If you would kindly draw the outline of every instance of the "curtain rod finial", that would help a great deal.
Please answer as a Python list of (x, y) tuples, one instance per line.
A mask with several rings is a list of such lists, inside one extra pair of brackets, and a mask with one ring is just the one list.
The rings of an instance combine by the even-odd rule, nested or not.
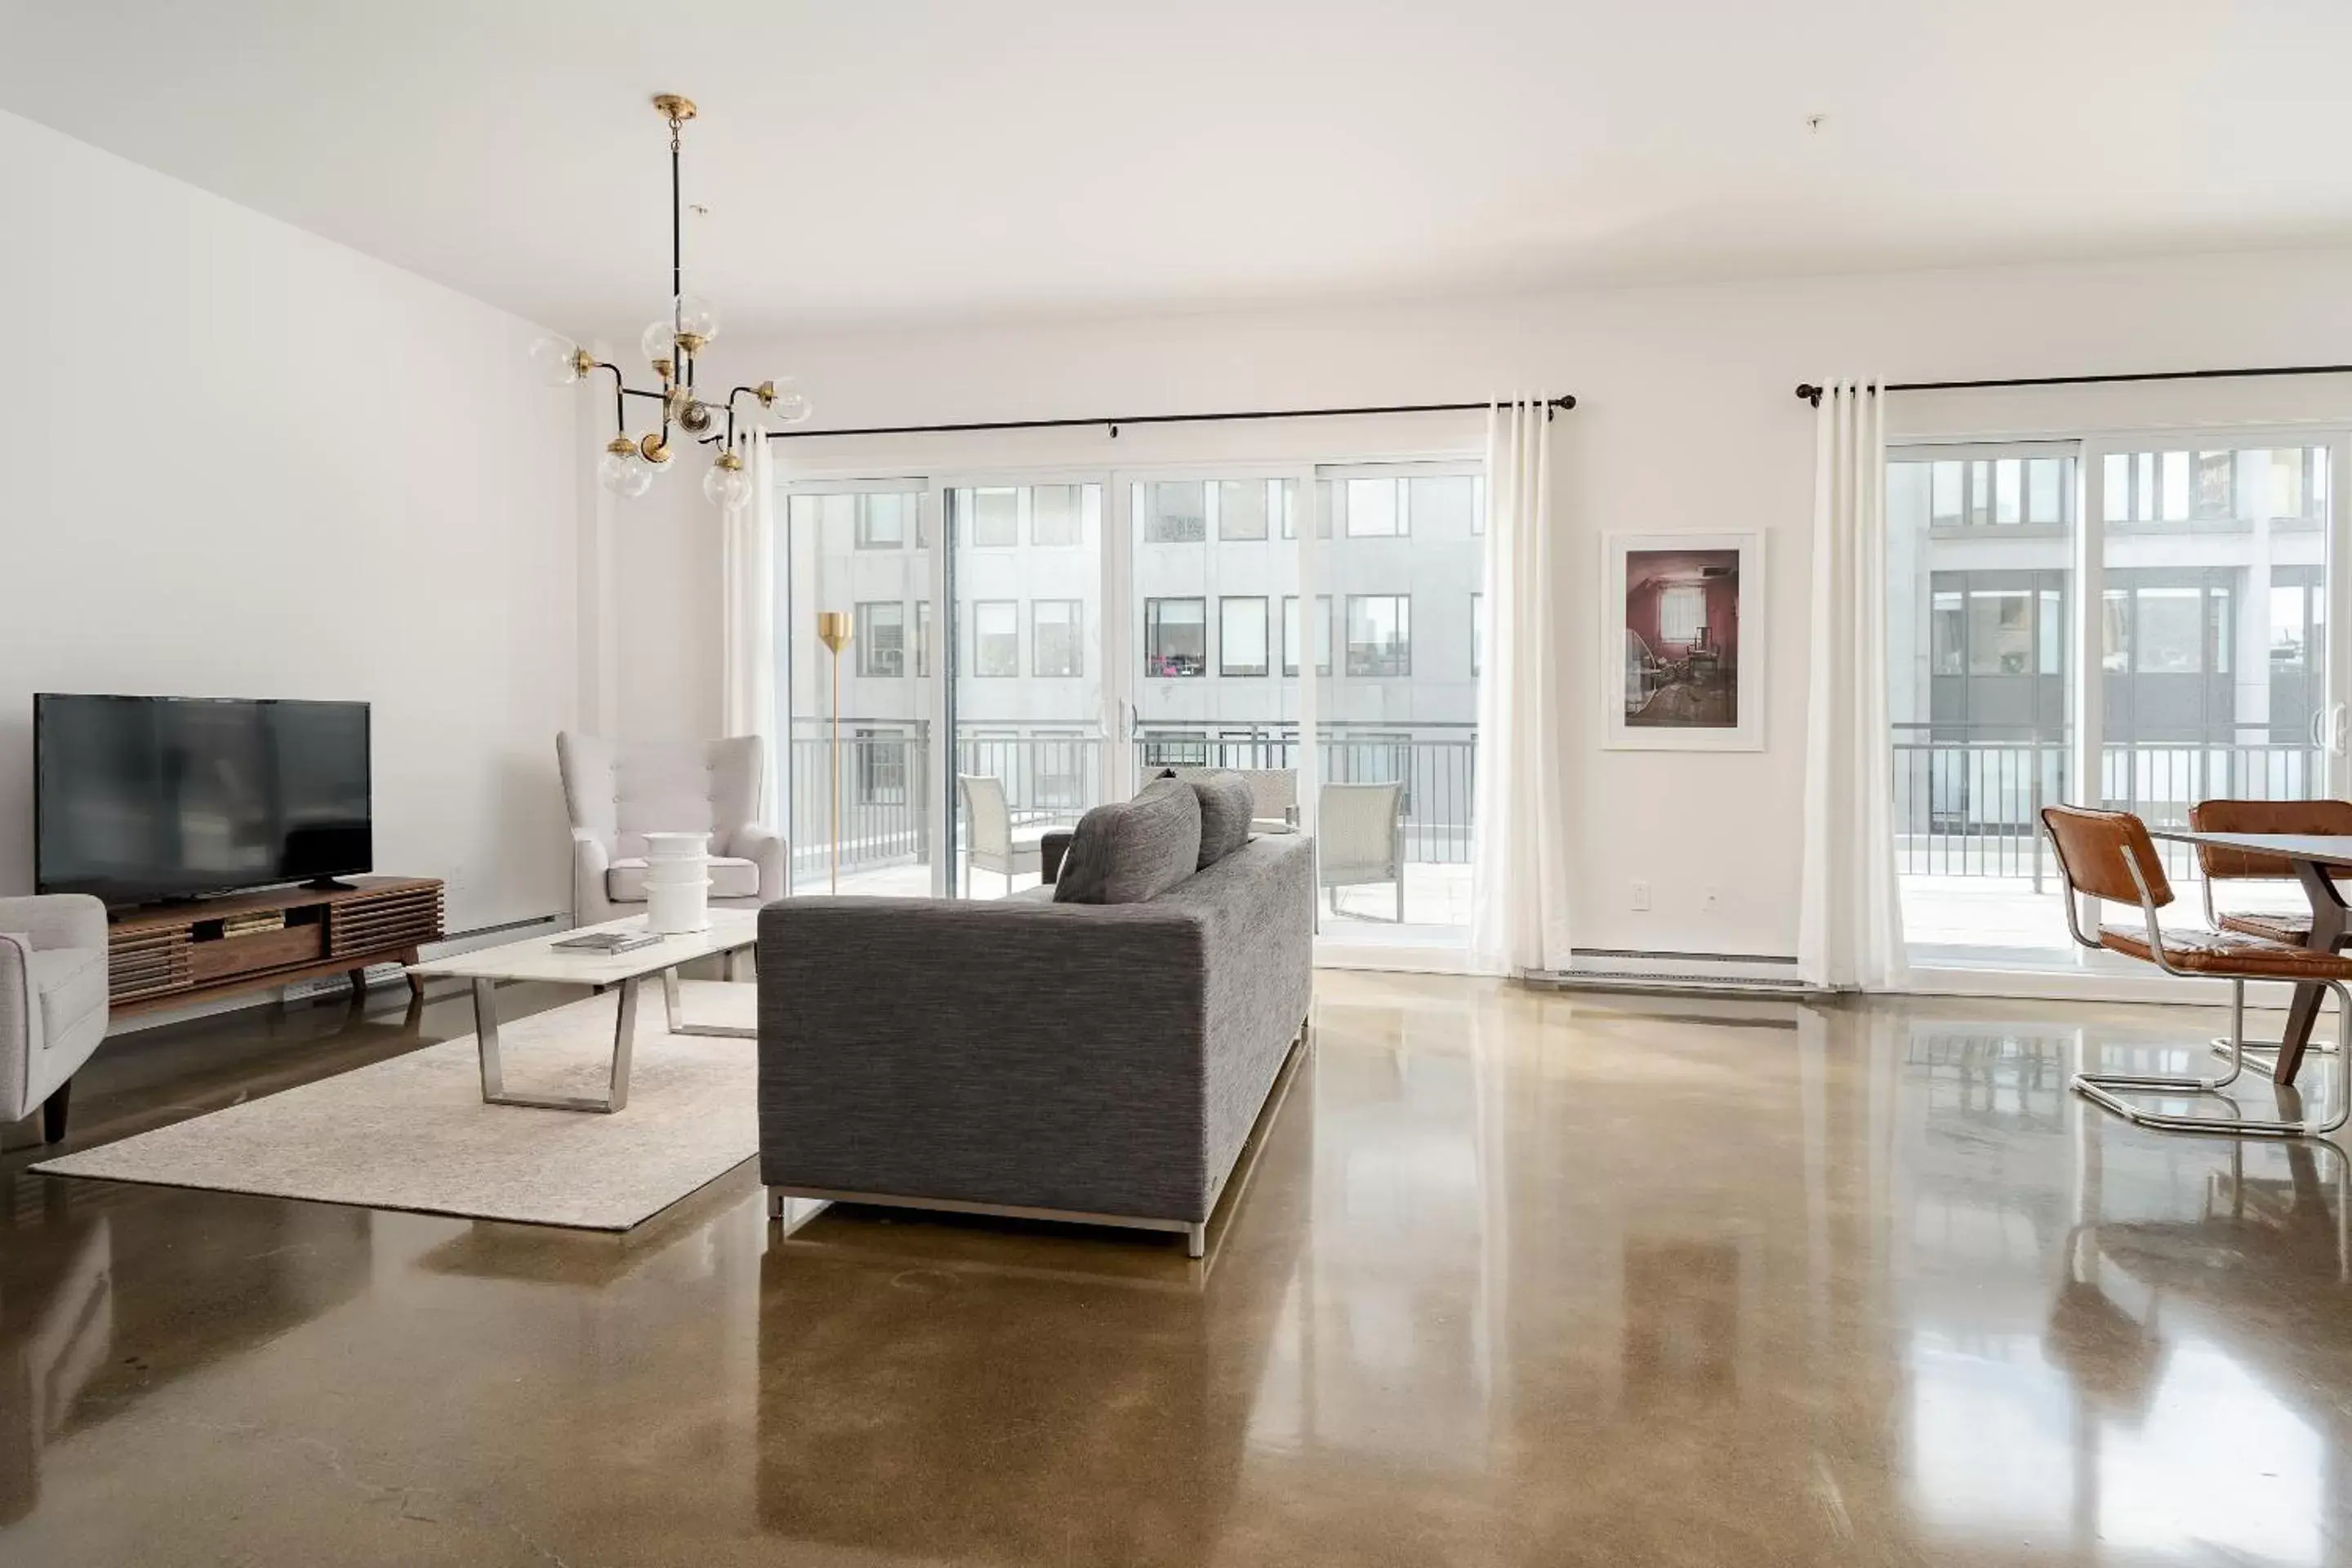
[(1565, 395), (1555, 400), (1556, 406), (1564, 411), (1573, 410), (1578, 405), (1578, 399), (1573, 395)]
[(1795, 389), (1795, 395), (1818, 408), (1823, 390), (1821, 386), (1811, 384), (1800, 384)]

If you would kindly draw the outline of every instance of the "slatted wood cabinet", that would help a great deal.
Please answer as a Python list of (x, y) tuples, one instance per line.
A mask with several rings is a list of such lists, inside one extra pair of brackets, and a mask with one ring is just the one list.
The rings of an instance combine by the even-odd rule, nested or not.
[[(369, 965), (384, 962), (416, 963), (421, 946), (444, 937), (444, 884), (436, 879), (357, 877), (343, 889), (285, 889), (127, 911), (112, 918), (110, 933), (110, 1007), (117, 1015), (175, 1006), (341, 972), (358, 979)], [(260, 930), (239, 930), (257, 919), (285, 922)]]

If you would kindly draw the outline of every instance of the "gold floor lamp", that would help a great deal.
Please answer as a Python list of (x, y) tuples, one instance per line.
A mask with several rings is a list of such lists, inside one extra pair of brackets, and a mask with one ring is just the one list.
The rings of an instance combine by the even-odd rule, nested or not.
[(820, 612), (817, 618), (817, 636), (832, 655), (832, 698), (831, 742), (829, 750), (831, 868), (829, 891), (837, 895), (840, 855), (839, 817), (840, 776), (838, 753), (839, 739), (839, 668), (842, 654), (854, 637), (853, 616), (847, 612)]

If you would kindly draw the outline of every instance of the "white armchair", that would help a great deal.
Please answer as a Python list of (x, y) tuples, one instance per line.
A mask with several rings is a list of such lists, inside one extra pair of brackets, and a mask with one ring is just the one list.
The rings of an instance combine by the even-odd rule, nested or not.
[(562, 733), (556, 741), (573, 840), (573, 920), (580, 926), (603, 922), (633, 912), (646, 902), (647, 832), (708, 832), (710, 836), (710, 902), (716, 907), (756, 909), (784, 896), (786, 846), (779, 834), (757, 820), (764, 784), (761, 746), (756, 738), (741, 737), (709, 742), (621, 745), (600, 738)]
[(1338, 912), (1337, 890), (1346, 887), (1395, 883), (1397, 922), (1404, 921), (1402, 783), (1343, 784), (1334, 783), (1321, 786), (1316, 825), (1319, 885), (1326, 889), (1334, 914)]
[(0, 1124), (20, 1121), (38, 1107), (43, 1112), (43, 1139), (53, 1143), (64, 1139), (71, 1079), (105, 1037), (109, 1016), (109, 958), (107, 913), (100, 900), (81, 894), (0, 899)]

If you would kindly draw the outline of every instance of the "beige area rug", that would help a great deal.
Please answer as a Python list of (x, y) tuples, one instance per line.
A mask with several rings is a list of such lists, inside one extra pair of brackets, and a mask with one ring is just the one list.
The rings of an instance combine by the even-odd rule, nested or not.
[[(627, 1230), (756, 1154), (755, 1041), (667, 1034), (658, 985), (647, 984), (640, 1000), (629, 1103), (615, 1115), (566, 1112), (482, 1104), (473, 1035), (33, 1167), (45, 1173), (606, 1231)], [(617, 996), (609, 994), (499, 1024), (505, 1087), (511, 1092), (601, 1096), (607, 1082)], [(682, 1014), (690, 1022), (750, 1026), (755, 1017), (755, 986), (691, 980), (683, 984)]]

